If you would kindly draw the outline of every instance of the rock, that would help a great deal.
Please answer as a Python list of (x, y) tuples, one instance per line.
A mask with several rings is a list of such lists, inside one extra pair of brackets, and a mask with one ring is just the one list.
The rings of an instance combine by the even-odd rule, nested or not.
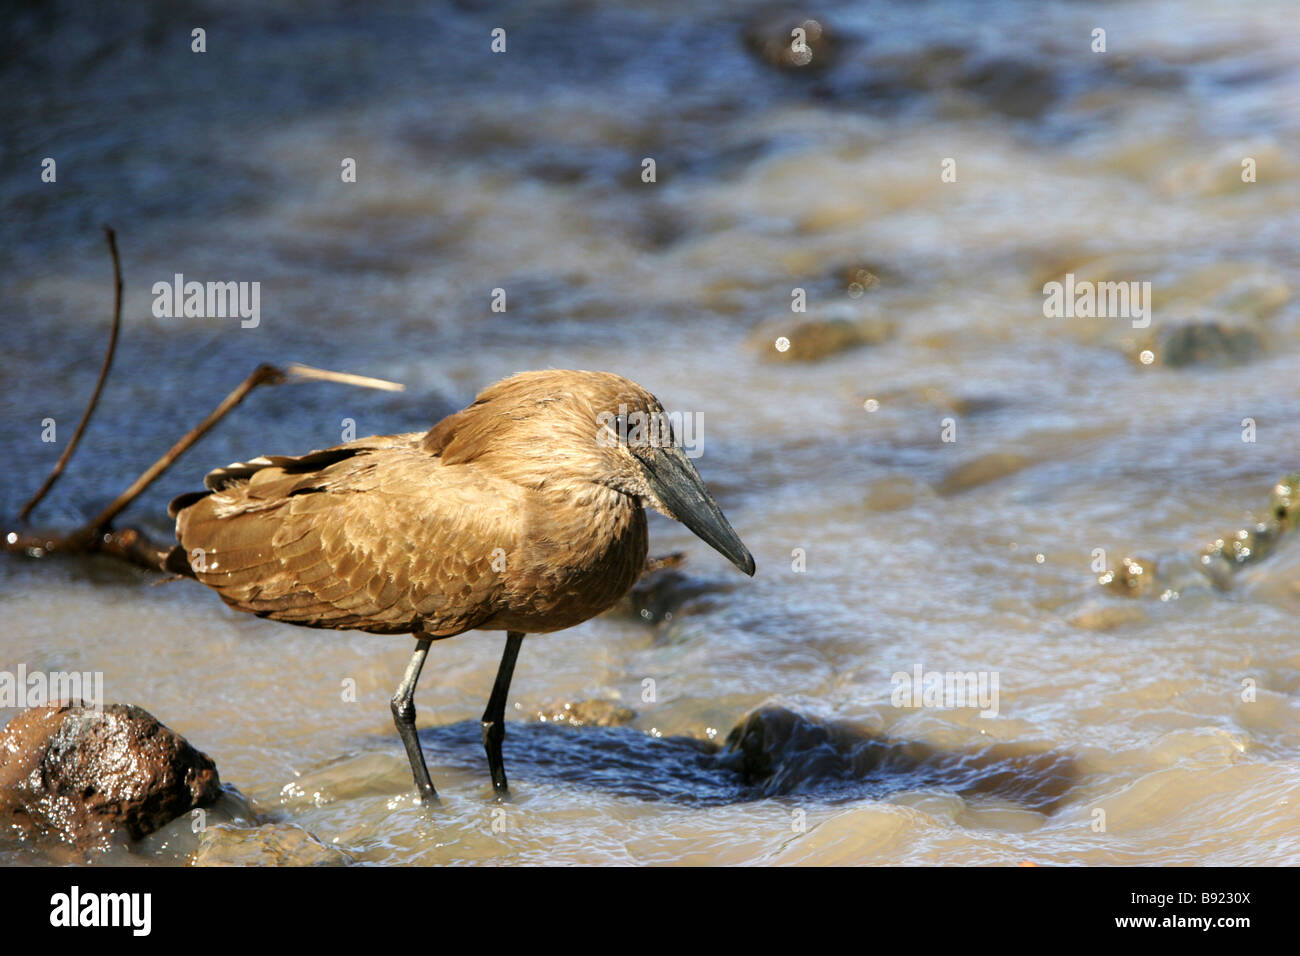
[(1128, 597), (1160, 596), (1164, 600), (1177, 598), (1182, 591), (1208, 584), (1221, 591), (1231, 591), (1238, 571), (1267, 557), (1276, 550), (1281, 539), (1300, 522), (1300, 473), (1292, 473), (1280, 479), (1272, 489), (1267, 518), (1216, 539), (1204, 547), (1193, 561), (1178, 555), (1165, 555), (1157, 559), (1125, 557), (1117, 570), (1108, 569), (1097, 579), (1100, 585), (1115, 594)]
[(818, 720), (781, 707), (766, 706), (749, 713), (727, 736), (725, 747), (714, 758), (720, 767), (739, 774), (744, 785), (758, 795), (768, 797), (804, 792), (884, 795), (901, 790), (945, 789), (963, 796), (981, 794), (1012, 801), (1031, 811), (1052, 812), (1069, 790), (1078, 773), (1070, 754), (1002, 741), (944, 751), (921, 742), (886, 738), (851, 722)]
[(978, 63), (962, 77), (959, 87), (981, 98), (988, 108), (1012, 117), (1030, 119), (1039, 117), (1059, 96), (1055, 77), (1045, 68), (1011, 58), (997, 58)]
[(834, 279), (839, 288), (853, 298), (859, 298), (864, 294), (880, 288), (883, 283), (891, 285), (898, 282), (898, 275), (890, 269), (873, 262), (857, 262), (837, 269)]
[(996, 480), (1024, 469), (1035, 463), (1035, 459), (1015, 453), (997, 452), (981, 456), (954, 468), (945, 475), (936, 490), (941, 496), (949, 496)]
[(949, 89), (957, 85), (968, 70), (968, 62), (973, 54), (972, 48), (944, 42), (916, 50), (909, 50), (905, 55), (882, 58), (876, 61), (877, 67), (897, 72), (901, 83), (912, 91), (928, 92)]
[(864, 502), (867, 509), (873, 512), (884, 512), (902, 509), (911, 506), (915, 500), (916, 493), (912, 478), (905, 476), (896, 476), (881, 479), (871, 484), (865, 493)]
[[(839, 52), (837, 38), (822, 17), (777, 10), (769, 10), (758, 13), (744, 28), (743, 36), (746, 46), (767, 65), (786, 71), (820, 71), (835, 63)], [(803, 31), (802, 43), (796, 43), (796, 29)]]
[(198, 848), (192, 856), (191, 863), (196, 866), (316, 866), (343, 865), (355, 862), (351, 856), (338, 848), (327, 845), (307, 830), (292, 824), (278, 823), (249, 828), (224, 825), (209, 827), (201, 835)]
[(1240, 529), (1226, 538), (1218, 538), (1203, 549), (1200, 556), (1203, 565), (1211, 566), (1217, 561), (1225, 561), (1232, 566), (1239, 566), (1260, 560), (1273, 551), (1282, 532), (1280, 525), (1275, 522), (1258, 522), (1251, 527)]
[(138, 840), (195, 807), (212, 804), (222, 791), (214, 762), (138, 706), (110, 704), (101, 712), (76, 704), (31, 708), (12, 719), (0, 734), (0, 813), (22, 829), (53, 835), (80, 846), (106, 845), (118, 832)]
[(1227, 365), (1240, 364), (1253, 358), (1264, 350), (1264, 339), (1255, 330), (1242, 326), (1234, 326), (1215, 321), (1187, 322), (1164, 326), (1145, 337), (1138, 345), (1135, 357), (1144, 364), (1143, 353), (1150, 351), (1154, 363), (1176, 368), (1194, 365)]
[(609, 727), (626, 725), (636, 719), (636, 712), (608, 700), (587, 700), (583, 701), (553, 703), (544, 706), (537, 711), (537, 719), (543, 723), (566, 724), (577, 727), (586, 726)]
[(851, 776), (853, 743), (835, 732), (835, 728), (781, 707), (763, 707), (748, 714), (729, 733), (719, 759), (720, 764), (738, 773), (746, 785), (769, 781), (768, 793), (792, 792), (800, 780), (817, 781)]
[(789, 348), (784, 353), (773, 346), (774, 336), (765, 332), (758, 336), (766, 358), (773, 361), (817, 361), (853, 348), (881, 344), (893, 336), (895, 328), (892, 322), (877, 318), (856, 319), (838, 318), (816, 318), (803, 321), (784, 336), (789, 342)]
[(1099, 576), (1098, 584), (1112, 593), (1127, 597), (1136, 597), (1150, 594), (1158, 587), (1156, 563), (1153, 559), (1126, 557), (1122, 559), (1118, 569), (1108, 569)]
[(1090, 605), (1080, 609), (1067, 618), (1068, 623), (1078, 628), (1100, 632), (1107, 632), (1141, 623), (1147, 619), (1147, 614), (1141, 607), (1129, 604), (1117, 605), (1112, 604), (1101, 606)]
[(1271, 516), (1286, 530), (1293, 530), (1300, 521), (1300, 473), (1292, 473), (1279, 480), (1272, 490), (1269, 507)]
[(674, 553), (649, 559), (641, 576), (629, 592), (605, 613), (636, 617), (651, 623), (670, 619), (677, 610), (692, 599), (717, 589), (718, 585), (691, 576), (681, 570), (685, 559), (683, 552)]
[[(993, 394), (979, 394), (957, 395), (940, 386), (926, 385), (891, 389), (860, 395), (866, 410), (877, 411), (884, 407), (897, 405), (906, 408), (913, 408), (925, 405), (966, 416), (979, 415), (1004, 409), (1012, 403), (1004, 396)], [(873, 407), (866, 404), (874, 400), (877, 404)]]

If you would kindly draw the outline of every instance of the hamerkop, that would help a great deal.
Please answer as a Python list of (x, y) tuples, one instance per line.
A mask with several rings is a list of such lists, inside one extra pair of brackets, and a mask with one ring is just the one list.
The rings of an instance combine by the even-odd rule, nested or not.
[(216, 470), (206, 476), (207, 491), (183, 495), (170, 503), (180, 545), (172, 555), (233, 608), (300, 626), (414, 635), (417, 646), (390, 704), (422, 800), (437, 796), (415, 731), (414, 691), (431, 642), (476, 629), (507, 631), (505, 649), (481, 725), (494, 790), (508, 791), (502, 756), (505, 704), (523, 635), (567, 629), (606, 610), (628, 591), (645, 566), (647, 546), (646, 504), (682, 523), (748, 575), (755, 573), (753, 558), (709, 494), (654, 396), (626, 378), (602, 372), (553, 370), (522, 373), (488, 387), (469, 405), (426, 432), (371, 437), (297, 457), (266, 456)]

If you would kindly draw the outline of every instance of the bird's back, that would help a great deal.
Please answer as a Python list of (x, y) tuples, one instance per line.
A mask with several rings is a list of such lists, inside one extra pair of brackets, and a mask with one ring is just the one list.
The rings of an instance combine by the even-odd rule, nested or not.
[(643, 569), (648, 545), (644, 512), (637, 501), (596, 485), (561, 500), (503, 477), (474, 461), (447, 462), (429, 450), (425, 433), (371, 437), (299, 457), (266, 457), (216, 470), (206, 477), (208, 491), (181, 496), (171, 504), (181, 548), (195, 576), (236, 609), (303, 626), (447, 637), (478, 627), (540, 633), (566, 628), (602, 612), (626, 593)]
[(296, 458), (268, 457), (214, 471), (206, 478), (209, 491), (180, 497), (172, 505), (179, 541), (197, 578), (238, 609), (279, 620), (313, 627), (354, 628), (379, 633), (406, 633), (421, 624), (433, 634), (450, 636), (478, 625), (496, 611), (503, 582), (491, 563), (495, 548), (510, 552), (524, 505), (522, 490), (469, 466), (446, 467), (418, 446), (423, 434), (372, 437)]

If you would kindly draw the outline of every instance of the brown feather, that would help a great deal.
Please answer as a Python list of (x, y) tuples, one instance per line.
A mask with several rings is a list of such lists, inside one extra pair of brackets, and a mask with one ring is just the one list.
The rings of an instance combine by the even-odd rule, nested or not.
[(619, 376), (587, 372), (542, 372), (519, 375), (485, 389), (471, 406), (444, 419), (426, 433), (371, 437), (296, 457), (265, 456), (212, 471), (204, 481), (209, 491), (181, 496), (172, 503), (179, 543), (188, 557), (201, 548), (204, 563), (193, 562), (195, 576), (239, 610), (305, 626), (446, 637), (477, 627), (541, 633), (572, 626), (608, 608), (628, 590), (644, 566), (647, 544), (645, 516), (639, 498), (618, 489), (602, 468), (622, 467), (595, 445), (596, 415), (621, 405), (653, 411), (661, 408), (651, 395)]

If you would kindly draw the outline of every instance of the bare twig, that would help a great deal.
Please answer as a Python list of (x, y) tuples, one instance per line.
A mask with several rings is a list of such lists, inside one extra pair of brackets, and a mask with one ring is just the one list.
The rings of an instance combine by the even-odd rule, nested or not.
[[(405, 386), (387, 380), (311, 367), (294, 363), (283, 369), (267, 364), (259, 365), (248, 377), (92, 520), (73, 532), (62, 534), (10, 531), (4, 536), (3, 549), (12, 553), (25, 553), (37, 557), (52, 553), (102, 553), (145, 568), (183, 573), (189, 569), (168, 566), (171, 545), (160, 545), (136, 528), (112, 529), (110, 523), (164, 473), (181, 456), (259, 386), (322, 381), (393, 391), (403, 390)], [(19, 514), (24, 521), (61, 475), (85, 429), (98, 401), (112, 363), (120, 330), (123, 286), (114, 231), (104, 226), (112, 257), (115, 285), (114, 319), (108, 348), (97, 385), (73, 437), (48, 477)]]
[(144, 472), (86, 526), (91, 529), (100, 530), (107, 528), (111, 521), (171, 466), (177, 459), (245, 398), (249, 392), (260, 385), (275, 384), (285, 381), (285, 373), (270, 365), (264, 364), (259, 366), (206, 417), (179, 440), (159, 459)]
[(357, 386), (394, 390), (404, 390), (404, 385), (374, 378), (314, 368), (293, 363), (286, 371), (267, 364), (259, 366), (206, 417), (179, 440), (96, 517), (86, 526), (96, 532), (107, 528), (111, 521), (171, 466), (179, 457), (202, 437), (234, 408), (254, 389), (263, 385), (293, 384), (310, 381), (333, 381)]
[(288, 366), (285, 373), (290, 381), (326, 381), (390, 391), (403, 391), (406, 387), (402, 384), (371, 377), (320, 369), (297, 363)]
[(25, 522), (34, 508), (47, 494), (61, 475), (76, 448), (97, 404), (109, 373), (114, 357), (120, 330), (123, 292), (123, 285), (114, 230), (105, 224), (104, 229), (111, 254), (115, 286), (113, 320), (108, 346), (94, 390), (81, 419), (67, 446), (43, 483), (20, 511), (19, 520)]

